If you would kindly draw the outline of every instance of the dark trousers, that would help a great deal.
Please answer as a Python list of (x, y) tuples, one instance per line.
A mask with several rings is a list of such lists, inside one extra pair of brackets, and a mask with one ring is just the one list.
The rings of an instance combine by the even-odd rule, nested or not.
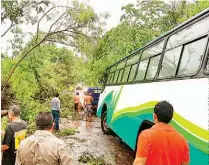
[(59, 130), (59, 119), (60, 115), (58, 110), (52, 110), (53, 119), (55, 123), (55, 130)]
[(15, 165), (16, 155), (17, 154), (11, 154), (11, 151), (10, 153), (6, 152), (4, 152), (2, 156), (2, 165)]

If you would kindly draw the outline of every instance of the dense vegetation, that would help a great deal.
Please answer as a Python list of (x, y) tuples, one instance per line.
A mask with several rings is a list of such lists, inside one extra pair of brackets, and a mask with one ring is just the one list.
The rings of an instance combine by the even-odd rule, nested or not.
[[(2, 109), (7, 109), (13, 103), (20, 105), (22, 110), (22, 116), (29, 124), (32, 129), (34, 125), (34, 115), (43, 110), (50, 110), (49, 102), (55, 92), (59, 92), (61, 96), (62, 109), (63, 116), (68, 115), (72, 108), (72, 93), (69, 89), (70, 85), (74, 87), (79, 83), (83, 83), (91, 86), (98, 85), (98, 81), (106, 67), (123, 57), (165, 32), (171, 29), (196, 14), (209, 7), (209, 1), (196, 1), (188, 2), (183, 0), (166, 3), (163, 1), (137, 1), (137, 5), (129, 4), (121, 8), (125, 12), (121, 17), (121, 21), (119, 25), (106, 32), (104, 30), (105, 20), (108, 16), (107, 14), (103, 15), (97, 15), (91, 7), (85, 4), (74, 1), (69, 6), (59, 6), (47, 0), (38, 3), (35, 1), (3, 1), (1, 4), (2, 13), (1, 18), (3, 27), (9, 22), (8, 29), (0, 35), (3, 37), (10, 33), (15, 37), (7, 43), (12, 51), (12, 56), (8, 56), (8, 52), (2, 52), (1, 56), (2, 58), (2, 93), (1, 103)], [(26, 34), (20, 27), (21, 24), (32, 24), (38, 28), (35, 33)], [(43, 23), (44, 18), (49, 24), (48, 30), (41, 30), (40, 27)], [(29, 36), (29, 41), (25, 43), (24, 36)], [(30, 9), (36, 12), (36, 16), (31, 15)], [(66, 46), (60, 48), (60, 44)]]

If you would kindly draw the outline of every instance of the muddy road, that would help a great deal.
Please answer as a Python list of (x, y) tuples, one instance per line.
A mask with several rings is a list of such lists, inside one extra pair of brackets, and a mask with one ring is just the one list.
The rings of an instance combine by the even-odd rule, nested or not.
[(66, 136), (61, 138), (68, 146), (71, 154), (73, 158), (73, 165), (86, 165), (84, 164), (93, 165), (132, 165), (134, 158), (135, 155), (133, 151), (116, 136), (104, 135), (101, 129), (100, 124), (100, 119), (96, 117), (94, 117), (94, 121), (92, 122), (86, 122), (81, 120), (75, 121), (70, 120), (65, 118), (61, 119), (60, 129), (73, 128), (77, 131), (74, 135)]

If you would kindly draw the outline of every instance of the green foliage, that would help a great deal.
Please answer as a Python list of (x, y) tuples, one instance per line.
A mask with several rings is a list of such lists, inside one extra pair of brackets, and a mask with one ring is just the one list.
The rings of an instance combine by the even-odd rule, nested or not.
[(38, 2), (34, 1), (18, 0), (19, 1), (15, 0), (11, 1), (2, 1), (1, 4), (1, 20), (3, 24), (5, 20), (9, 20), (13, 23), (18, 24), (24, 22), (22, 21), (33, 22), (35, 18), (32, 14), (31, 10), (33, 10), (37, 13), (36, 14), (44, 12), (44, 7), (49, 5), (50, 1), (46, 0), (45, 0)]
[(65, 136), (74, 135), (76, 132), (76, 130), (72, 128), (68, 128), (70, 129), (59, 130), (61, 131), (56, 132), (54, 133), (58, 136)]
[(121, 8), (126, 13), (121, 16), (121, 23), (116, 27), (107, 32), (102, 38), (98, 40), (97, 44), (93, 52), (93, 59), (89, 64), (89, 68), (92, 72), (91, 73), (92, 81), (95, 82), (101, 77), (105, 69), (112, 64), (122, 58), (128, 55), (135, 50), (139, 48), (147, 43), (157, 37), (178, 25), (196, 14), (209, 7), (209, 1), (187, 1), (183, 0), (179, 1), (170, 1), (170, 2), (151, 0), (147, 0), (143, 1), (137, 1), (137, 5), (129, 4)]
[(147, 28), (152, 30), (152, 32), (156, 37), (165, 32), (171, 29), (193, 16), (200, 12), (209, 7), (209, 1), (198, 1), (200, 0), (190, 1), (183, 0), (177, 1), (173, 1), (167, 2), (159, 0), (147, 0), (143, 1), (137, 1), (137, 5), (135, 7), (133, 4), (129, 4), (125, 6), (121, 9), (125, 11), (125, 14), (122, 15), (121, 20), (123, 22), (127, 22), (132, 25), (136, 25), (141, 27), (143, 28)]
[(79, 155), (78, 161), (83, 163), (87, 163), (89, 165), (109, 165), (109, 164), (105, 162), (105, 160), (101, 157), (95, 158), (94, 156), (87, 152), (84, 152), (80, 157)]
[[(61, 107), (65, 114), (71, 115), (67, 112), (72, 110), (72, 93), (65, 93), (64, 91), (70, 83), (71, 85), (76, 84), (74, 76), (79, 73), (73, 68), (76, 63), (76, 58), (71, 51), (65, 48), (58, 48), (53, 44), (47, 44), (39, 47), (32, 52), (31, 56), (29, 56), (20, 64), (10, 82), (11, 86), (10, 89), (15, 95), (15, 100), (16, 104), (20, 105), (22, 113), (22, 118), (28, 122), (29, 128), (29, 132), (33, 132), (35, 128), (34, 129), (34, 124), (35, 116), (41, 111), (50, 111), (50, 101), (52, 97), (54, 97), (55, 92), (60, 92)], [(4, 81), (8, 72), (11, 68), (13, 64), (19, 57), (18, 55), (15, 59), (8, 58), (2, 59), (2, 75)], [(5, 97), (2, 97), (3, 100)]]

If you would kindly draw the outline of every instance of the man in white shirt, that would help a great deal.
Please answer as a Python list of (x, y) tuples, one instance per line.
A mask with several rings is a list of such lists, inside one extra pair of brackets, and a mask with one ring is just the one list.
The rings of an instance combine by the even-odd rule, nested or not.
[(60, 101), (58, 97), (59, 97), (59, 95), (57, 92), (54, 98), (52, 98), (51, 103), (51, 109), (53, 117), (53, 119), (55, 123), (55, 130), (59, 130), (59, 124), (60, 110)]

